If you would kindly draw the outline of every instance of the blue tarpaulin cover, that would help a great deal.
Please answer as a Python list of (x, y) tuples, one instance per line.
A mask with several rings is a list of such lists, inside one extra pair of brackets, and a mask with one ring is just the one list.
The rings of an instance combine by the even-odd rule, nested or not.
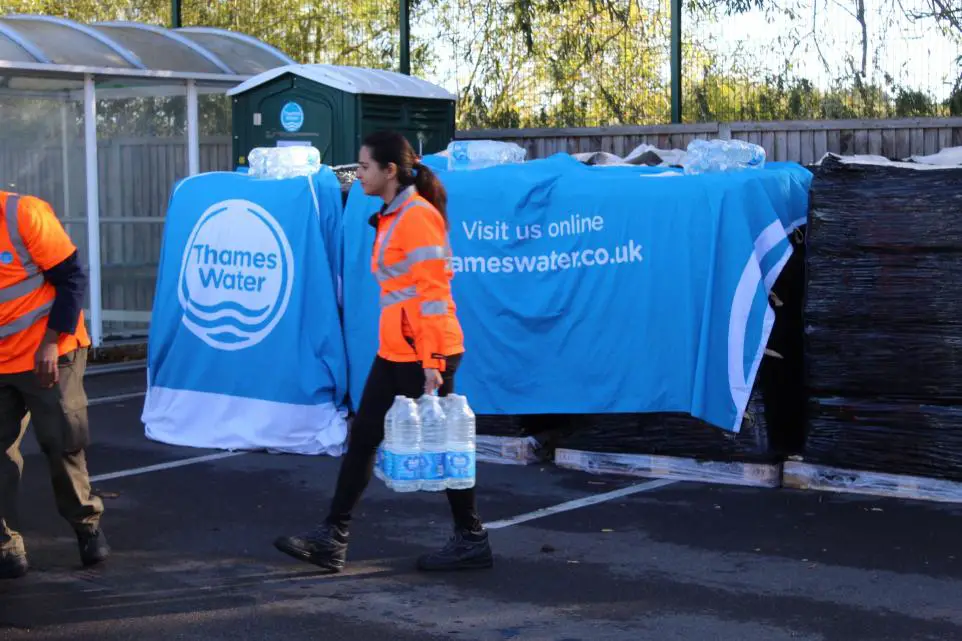
[[(668, 168), (587, 166), (562, 153), (547, 159), (470, 171), (445, 171), (442, 163), (431, 163), (447, 189), (454, 297), (467, 342), (456, 385), (480, 414), (684, 412), (730, 431), (738, 431), (774, 319), (767, 295), (792, 251), (787, 234), (806, 220), (811, 173), (795, 163), (770, 163), (760, 170), (688, 176)], [(378, 288), (370, 269), (374, 231), (367, 219), (384, 204), (353, 185), (343, 218), (344, 331), (348, 354), (350, 395), (356, 409), (377, 345)]]

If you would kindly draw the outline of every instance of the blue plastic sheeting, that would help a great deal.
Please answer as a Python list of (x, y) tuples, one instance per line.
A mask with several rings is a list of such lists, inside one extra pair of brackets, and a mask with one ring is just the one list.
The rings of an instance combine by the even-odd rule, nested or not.
[(211, 448), (263, 449), (310, 454), (341, 454), (346, 432), (347, 363), (337, 299), (340, 264), (340, 225), (342, 209), (339, 183), (330, 168), (312, 176), (278, 180), (254, 178), (240, 173), (216, 172), (188, 178), (176, 186), (169, 205), (148, 346), (148, 392), (143, 415), (147, 436), (166, 443)]
[[(685, 412), (726, 430), (738, 431), (774, 319), (767, 295), (793, 249), (786, 234), (805, 221), (811, 173), (796, 164), (772, 163), (763, 170), (692, 176), (665, 168), (589, 167), (561, 154), (548, 159), (471, 171), (445, 171), (433, 163), (447, 189), (455, 300), (466, 337), (466, 351), (456, 384), (478, 414)], [(351, 394), (355, 409), (377, 348), (378, 288), (369, 269), (374, 232), (367, 220), (383, 203), (364, 194), (356, 183), (350, 194), (344, 217), (344, 312)]]

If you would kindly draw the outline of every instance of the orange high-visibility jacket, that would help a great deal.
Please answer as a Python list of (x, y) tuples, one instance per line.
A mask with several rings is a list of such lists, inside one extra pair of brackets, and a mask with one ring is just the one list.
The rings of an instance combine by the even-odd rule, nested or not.
[[(40, 199), (0, 191), (0, 374), (33, 371), (35, 354), (41, 343), (47, 328), (47, 319), (55, 297), (55, 288), (44, 280), (43, 272), (57, 266), (77, 250), (49, 205)], [(81, 347), (89, 347), (90, 341), (81, 312), (76, 331), (72, 334), (59, 336), (58, 353), (63, 355)]]
[(462, 329), (457, 319), (450, 284), (453, 274), (450, 263), (450, 249), (445, 221), (440, 212), (416, 192), (413, 186), (405, 189), (372, 220), (377, 230), (372, 256), (372, 270), (380, 286), (380, 319), (378, 355), (387, 360), (397, 362), (421, 362), (423, 367), (444, 371), (446, 358), (464, 352)]

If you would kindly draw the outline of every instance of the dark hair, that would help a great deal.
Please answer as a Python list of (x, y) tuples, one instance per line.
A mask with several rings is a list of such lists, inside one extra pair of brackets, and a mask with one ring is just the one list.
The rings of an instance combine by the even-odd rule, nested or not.
[(404, 187), (414, 185), (419, 194), (434, 206), (441, 214), (447, 224), (447, 216), (446, 212), (447, 196), (445, 188), (432, 170), (421, 163), (408, 140), (402, 135), (393, 131), (379, 131), (366, 137), (361, 145), (368, 148), (371, 156), (383, 169), (392, 163), (396, 165), (399, 183)]

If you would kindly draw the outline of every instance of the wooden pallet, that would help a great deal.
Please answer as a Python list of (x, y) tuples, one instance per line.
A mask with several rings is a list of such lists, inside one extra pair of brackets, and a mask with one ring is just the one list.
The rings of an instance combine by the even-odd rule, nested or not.
[(533, 437), (513, 437), (478, 435), (476, 439), (476, 460), (480, 462), (515, 465), (529, 465), (542, 462), (544, 458), (544, 452), (539, 441)]
[(598, 474), (609, 474), (651, 478), (660, 478), (731, 485), (775, 488), (781, 485), (782, 472), (780, 463), (753, 463), (706, 461), (678, 457), (637, 454), (600, 453), (558, 448), (555, 452), (555, 463), (560, 467)]
[(787, 488), (831, 492), (860, 494), (884, 497), (955, 503), (962, 503), (962, 483), (939, 479), (837, 468), (809, 463), (798, 460), (789, 460), (784, 463), (782, 485)]

